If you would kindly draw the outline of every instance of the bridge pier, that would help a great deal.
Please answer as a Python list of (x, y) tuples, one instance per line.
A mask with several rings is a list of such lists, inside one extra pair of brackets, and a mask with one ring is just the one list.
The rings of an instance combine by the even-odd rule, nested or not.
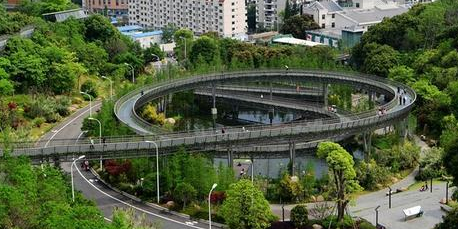
[(363, 138), (364, 143), (363, 145), (365, 154), (366, 152), (367, 154), (367, 159), (371, 158), (370, 157), (372, 141), (372, 130), (368, 131), (363, 133)]
[(323, 89), (323, 97), (324, 107), (327, 108), (328, 106), (328, 85), (329, 84), (325, 83), (322, 85)]
[(405, 118), (400, 121), (399, 122), (396, 126), (397, 126), (397, 131), (399, 134), (399, 135), (403, 141), (407, 138), (408, 133), (407, 129), (408, 131), (408, 125), (407, 118)]
[(375, 98), (374, 92), (370, 91), (368, 91), (368, 97), (369, 107), (370, 109), (374, 108), (374, 96)]
[(291, 176), (293, 176), (295, 173), (295, 153), (296, 155), (295, 142), (293, 141), (289, 143), (290, 158), (288, 159), (290, 159), (290, 163), (291, 167), (289, 168), (290, 172), (289, 170)]
[(227, 151), (228, 155), (228, 167), (231, 168), (233, 167), (233, 152), (231, 147), (228, 147)]

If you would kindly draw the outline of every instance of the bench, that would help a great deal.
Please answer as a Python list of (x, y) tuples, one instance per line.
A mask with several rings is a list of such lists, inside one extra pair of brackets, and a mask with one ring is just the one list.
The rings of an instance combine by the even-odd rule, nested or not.
[(421, 217), (422, 216), (424, 212), (421, 210), (421, 206), (414, 206), (416, 207), (406, 208), (408, 209), (403, 209), (403, 211), (405, 215), (405, 221), (409, 218)]

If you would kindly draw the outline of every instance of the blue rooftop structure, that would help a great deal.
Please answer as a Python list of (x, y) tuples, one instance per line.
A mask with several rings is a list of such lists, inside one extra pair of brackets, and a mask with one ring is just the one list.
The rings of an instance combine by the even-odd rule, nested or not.
[(131, 25), (127, 26), (121, 26), (116, 28), (121, 32), (126, 32), (141, 31), (143, 28), (141, 26), (135, 25)]
[(134, 38), (149, 37), (149, 36), (162, 35), (163, 33), (163, 31), (157, 30), (159, 31), (155, 31), (140, 33), (132, 34), (131, 36)]

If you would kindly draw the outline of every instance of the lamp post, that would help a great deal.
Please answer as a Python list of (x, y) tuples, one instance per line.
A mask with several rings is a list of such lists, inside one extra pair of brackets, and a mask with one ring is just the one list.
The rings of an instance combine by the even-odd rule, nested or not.
[(102, 131), (101, 122), (97, 119), (90, 117), (87, 119), (97, 121), (99, 125), (99, 144), (103, 143), (101, 141), (101, 135)]
[(157, 178), (156, 176), (157, 180), (157, 202), (159, 205), (160, 200), (159, 197), (160, 199), (159, 192), (160, 194), (159, 189), (159, 159), (158, 148), (157, 144), (153, 141), (144, 141), (147, 143), (155, 144), (154, 145), (156, 149), (156, 172)]
[(254, 167), (253, 160), (244, 160), (249, 163), (250, 163), (251, 169), (251, 180), (253, 184), (254, 182)]
[(89, 109), (90, 113), (90, 117), (92, 117), (92, 96), (86, 92), (84, 92), (80, 91), (80, 94), (87, 95), (89, 98), (90, 102), (89, 107), (90, 105)]
[(124, 65), (129, 66), (131, 69), (132, 79), (132, 83), (135, 83), (134, 73), (134, 69), (132, 65), (128, 63), (124, 63)]
[(211, 218), (211, 194), (216, 187), (217, 187), (217, 183), (214, 183), (209, 193), (208, 198), (209, 214), (209, 229), (213, 228), (212, 227)]
[(72, 187), (71, 185), (72, 189), (72, 199), (73, 203), (75, 199), (74, 189), (74, 185), (73, 170), (73, 166), (75, 166), (76, 161), (77, 161), (84, 158), (86, 156), (84, 155), (83, 155), (79, 157), (72, 162), (71, 167), (71, 183)]
[(392, 191), (391, 187), (387, 187), (389, 188), (389, 207), (391, 210), (391, 199)]
[(113, 100), (113, 86), (112, 88), (113, 84), (113, 81), (109, 78), (105, 76), (100, 76), (104, 79), (106, 79), (110, 81), (110, 99)]
[(77, 144), (82, 135), (88, 132), (87, 130), (83, 131), (82, 131), (78, 136), (75, 142), (75, 146)]
[(378, 210), (380, 207), (380, 205), (379, 205), (375, 208), (376, 216), (376, 228), (378, 225)]
[(449, 180), (447, 180), (446, 183), (446, 200), (445, 201), (446, 205), (448, 205), (448, 201), (449, 197), (448, 199), (449, 184)]

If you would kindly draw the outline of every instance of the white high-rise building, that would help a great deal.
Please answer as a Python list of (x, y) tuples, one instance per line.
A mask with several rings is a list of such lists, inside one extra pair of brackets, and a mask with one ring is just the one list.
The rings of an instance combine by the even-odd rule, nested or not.
[(244, 35), (247, 29), (245, 0), (129, 0), (128, 5), (129, 25), (139, 25), (145, 28), (159, 29), (163, 28), (170, 23), (182, 28), (188, 28), (198, 35), (207, 32), (215, 31), (220, 35), (224, 37), (238, 37)]

